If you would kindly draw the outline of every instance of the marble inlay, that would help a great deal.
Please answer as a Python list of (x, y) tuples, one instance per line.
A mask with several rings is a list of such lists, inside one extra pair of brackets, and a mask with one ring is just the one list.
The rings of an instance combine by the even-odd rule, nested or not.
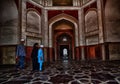
[(44, 66), (44, 70), (40, 72), (41, 71), (31, 71), (31, 69), (30, 67), (26, 67), (26, 69), (17, 71), (16, 72), (15, 67), (8, 68), (6, 67), (4, 68), (3, 66), (0, 70), (0, 84), (34, 84), (120, 84), (120, 66), (119, 61), (109, 61), (105, 62), (101, 61), (86, 61), (82, 62), (68, 61), (59, 61), (57, 62), (46, 64), (46, 66)]

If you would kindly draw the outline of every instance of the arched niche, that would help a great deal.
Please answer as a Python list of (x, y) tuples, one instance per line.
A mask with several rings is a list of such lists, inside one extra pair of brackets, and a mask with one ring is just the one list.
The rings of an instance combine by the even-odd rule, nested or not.
[(97, 11), (94, 9), (89, 9), (86, 14), (85, 17), (85, 27), (86, 41), (86, 45), (94, 45), (99, 43), (99, 35), (98, 31), (99, 29), (98, 22), (98, 18)]
[(98, 16), (96, 11), (94, 10), (89, 10), (85, 16), (85, 32), (90, 32), (98, 29)]
[(26, 31), (29, 32), (37, 33), (41, 33), (41, 18), (39, 14), (35, 11), (28, 11), (27, 14), (27, 18), (26, 27)]

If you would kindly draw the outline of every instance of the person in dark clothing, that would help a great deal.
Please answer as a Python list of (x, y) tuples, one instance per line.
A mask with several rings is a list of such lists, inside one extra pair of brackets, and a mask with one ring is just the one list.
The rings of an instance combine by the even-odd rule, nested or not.
[(36, 43), (33, 45), (32, 54), (31, 52), (32, 64), (32, 70), (34, 71), (39, 70), (39, 65), (37, 56), (38, 54), (39, 45), (40, 44)]

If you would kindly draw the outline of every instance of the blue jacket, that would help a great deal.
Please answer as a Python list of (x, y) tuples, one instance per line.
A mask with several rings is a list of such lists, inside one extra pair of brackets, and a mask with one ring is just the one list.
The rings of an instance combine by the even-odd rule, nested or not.
[(25, 47), (23, 44), (19, 44), (17, 47), (17, 50), (16, 55), (19, 56), (26, 56)]
[(42, 49), (40, 48), (38, 51), (38, 63), (43, 62), (44, 62), (44, 53)]

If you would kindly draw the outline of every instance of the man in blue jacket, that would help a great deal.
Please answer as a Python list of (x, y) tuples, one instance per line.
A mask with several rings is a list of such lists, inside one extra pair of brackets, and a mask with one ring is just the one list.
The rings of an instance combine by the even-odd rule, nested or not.
[(38, 51), (38, 60), (39, 66), (39, 70), (42, 71), (42, 68), (44, 60), (44, 54), (43, 49), (43, 45), (40, 45), (40, 47)]
[(17, 47), (16, 58), (18, 59), (17, 66), (16, 64), (17, 69), (24, 69), (24, 63), (26, 54), (25, 49), (25, 45), (24, 47), (25, 40), (23, 39), (21, 39), (21, 41), (19, 45)]

